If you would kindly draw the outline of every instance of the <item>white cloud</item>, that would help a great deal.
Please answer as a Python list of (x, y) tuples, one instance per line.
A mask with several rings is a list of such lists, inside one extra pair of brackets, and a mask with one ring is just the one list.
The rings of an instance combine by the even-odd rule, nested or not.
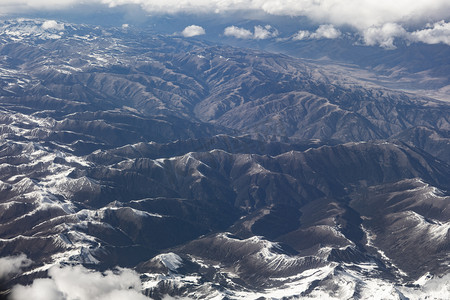
[(241, 39), (266, 39), (278, 36), (279, 33), (276, 29), (269, 25), (261, 26), (257, 25), (259, 26), (254, 26), (254, 30), (253, 34), (250, 30), (247, 29), (234, 26), (230, 26), (226, 28), (225, 27), (224, 34), (225, 36), (229, 36)]
[(417, 0), (413, 1), (407, 0), (334, 0), (323, 0), (319, 1), (315, 0), (285, 1), (265, 0), (250, 2), (254, 3), (260, 3), (263, 10), (268, 13), (280, 15), (305, 16), (320, 22), (327, 22), (336, 25), (350, 25), (361, 30), (373, 26), (380, 26), (386, 23), (418, 22), (422, 22), (430, 17), (441, 19), (449, 16), (450, 8), (450, 3), (446, 0)]
[(46, 20), (41, 26), (44, 30), (53, 29), (61, 31), (64, 30), (64, 24), (58, 23), (56, 21), (52, 20)]
[(21, 272), (21, 269), (30, 265), (32, 261), (28, 259), (26, 255), (22, 254), (21, 255), (15, 256), (11, 256), (0, 258), (0, 280), (3, 279), (7, 279), (12, 276), (16, 274)]
[(380, 27), (371, 27), (363, 31), (363, 37), (365, 44), (370, 46), (379, 45), (384, 48), (389, 49), (394, 49), (396, 48), (394, 44), (395, 38), (403, 38), (408, 36), (408, 34), (404, 28), (401, 25), (393, 23), (387, 23)]
[(256, 39), (267, 39), (272, 37), (276, 37), (278, 35), (278, 31), (277, 30), (272, 28), (272, 26), (268, 25), (267, 25), (263, 27), (261, 26), (255, 26), (254, 29), (254, 33), (253, 38)]
[(196, 36), (203, 35), (206, 33), (204, 29), (200, 26), (194, 25), (189, 25), (191, 26), (187, 26), (182, 32), (182, 35), (185, 37), (192, 37)]
[(344, 25), (350, 25), (361, 30), (374, 26), (378, 27), (388, 23), (413, 23), (435, 21), (448, 18), (450, 14), (450, 0), (395, 0), (303, 0), (230, 0), (226, 1), (220, 0), (166, 0), (162, 1), (136, 0), (27, 0), (2, 0), (0, 4), (0, 12), (14, 12), (19, 13), (25, 10), (35, 9), (49, 10), (69, 8), (77, 4), (91, 4), (95, 3), (111, 7), (115, 7), (130, 4), (140, 5), (145, 10), (152, 13), (175, 13), (179, 12), (200, 13), (230, 12), (245, 10), (257, 10), (270, 14), (292, 16), (305, 16), (322, 23), (330, 23), (337, 26)]
[(235, 26), (230, 26), (226, 28), (225, 27), (224, 34), (225, 36), (229, 36), (241, 39), (250, 39), (253, 37), (253, 33), (250, 31), (246, 29), (237, 27)]
[[(119, 7), (127, 5), (137, 5), (149, 13), (192, 13), (196, 14), (231, 13), (238, 11), (256, 11), (274, 15), (295, 16), (304, 16), (320, 24), (331, 24), (337, 31), (325, 30), (307, 34), (300, 31), (297, 35), (296, 39), (313, 38), (336, 38), (339, 33), (335, 27), (350, 26), (357, 30), (369, 45), (377, 44), (387, 48), (393, 48), (395, 39), (401, 37), (406, 38), (404, 32), (398, 29), (411, 27), (424, 29), (408, 34), (410, 41), (430, 43), (448, 43), (448, 25), (450, 14), (450, 0), (444, 0), (323, 0), (178, 0), (47, 0), (0, 0), (0, 13), (4, 14), (13, 13), (19, 14), (24, 12), (44, 10), (70, 9), (78, 5), (99, 5), (104, 8), (111, 7)], [(255, 32), (236, 27), (230, 27), (226, 29), (226, 34), (240, 38), (264, 38), (275, 36), (274, 32), (261, 27), (255, 28)], [(428, 22), (435, 23), (430, 27), (425, 27)], [(439, 23), (440, 19), (445, 22)]]
[(44, 300), (117, 300), (121, 299), (138, 300), (147, 300), (149, 299), (140, 293), (142, 286), (139, 276), (136, 272), (128, 269), (120, 269), (116, 272), (110, 271), (103, 273), (91, 271), (81, 266), (52, 267), (49, 271), (50, 278), (42, 279), (37, 279), (29, 286), (16, 285), (11, 292), (11, 300), (24, 300), (29, 299)]
[(429, 44), (435, 44), (442, 43), (450, 45), (450, 24), (442, 20), (433, 24), (427, 24), (427, 28), (410, 32), (406, 31), (400, 24), (392, 23), (387, 23), (382, 26), (376, 27), (372, 27), (365, 29), (362, 34), (365, 45), (374, 46), (378, 45), (387, 49), (395, 49), (396, 47), (394, 43), (396, 38), (400, 38), (410, 42), (421, 42)]
[(408, 0), (398, 0), (394, 2), (389, 0), (323, 0), (319, 1), (315, 0), (235, 0), (171, 0), (159, 1), (137, 0), (103, 0), (100, 2), (113, 6), (118, 6), (126, 4), (139, 4), (145, 9), (150, 12), (162, 12), (166, 13), (185, 12), (222, 12), (240, 10), (258, 10), (273, 14), (284, 15), (309, 16), (321, 19), (327, 18), (331, 19), (333, 18), (342, 19), (341, 15), (346, 11), (346, 15), (352, 15), (363, 14), (363, 16), (370, 16), (372, 20), (374, 15), (384, 13), (383, 19), (402, 18), (408, 17), (413, 18), (422, 12), (419, 10), (438, 13), (438, 8), (444, 6), (449, 7), (446, 0), (434, 0), (432, 4), (427, 0), (417, 0), (412, 3)]
[[(167, 12), (171, 13), (180, 12), (202, 13), (229, 12), (244, 10), (255, 10), (275, 15), (296, 16), (305, 16), (319, 23), (326, 23), (333, 27), (323, 27), (314, 33), (303, 31), (299, 32), (294, 38), (298, 40), (309, 38), (336, 38), (341, 34), (335, 27), (344, 25), (352, 27), (359, 31), (367, 45), (379, 45), (385, 48), (395, 48), (394, 42), (396, 38), (407, 38), (408, 34), (403, 28), (408, 25), (412, 25), (416, 27), (424, 26), (428, 22), (433, 21), (448, 20), (450, 13), (450, 0), (394, 0), (272, 0), (231, 0), (227, 1), (219, 0), (167, 0), (163, 2), (139, 0), (102, 0), (110, 6), (116, 6), (131, 3), (140, 5), (149, 12)], [(431, 43), (441, 42), (448, 43), (445, 24), (418, 31), (410, 35), (410, 40)], [(251, 36), (249, 30), (235, 27), (226, 29), (226, 35), (249, 39), (258, 36), (265, 37), (264, 31), (258, 29), (258, 33)]]
[(320, 25), (316, 31), (315, 32), (311, 32), (306, 30), (301, 30), (296, 33), (293, 37), (293, 40), (315, 39), (333, 39), (337, 38), (341, 36), (341, 32), (332, 25), (330, 24), (323, 24), (325, 25)]
[(326, 39), (333, 39), (338, 38), (341, 34), (341, 32), (332, 25), (331, 24), (328, 24), (324, 25), (320, 25), (316, 32), (311, 35), (312, 38), (319, 39), (325, 38)]
[(309, 39), (311, 35), (311, 32), (306, 30), (301, 30), (297, 32), (293, 37), (294, 40), (300, 40)]
[(450, 23), (446, 23), (445, 21), (435, 22), (433, 25), (428, 25), (428, 28), (421, 30), (416, 31), (412, 33), (410, 39), (413, 41), (418, 41), (430, 44), (444, 43), (450, 46)]
[(12, 289), (11, 300), (23, 300), (27, 299), (42, 300), (60, 300), (67, 299), (61, 291), (59, 291), (54, 281), (50, 279), (35, 279), (32, 285), (28, 286), (16, 286)]
[(390, 0), (286, 0), (230, 0), (226, 1), (220, 0), (171, 0), (159, 1), (137, 0), (103, 0), (100, 2), (113, 6), (128, 4), (139, 4), (146, 10), (150, 12), (162, 12), (167, 13), (186, 12), (197, 13), (206, 12), (210, 13), (219, 12), (227, 12), (239, 10), (257, 10), (276, 15), (299, 16), (306, 16), (317, 21), (331, 23), (335, 25), (351, 25), (357, 28), (362, 29), (374, 26), (380, 26), (386, 23), (421, 22), (431, 19), (438, 20), (447, 18), (450, 14), (450, 1), (446, 0), (398, 0), (394, 1)]

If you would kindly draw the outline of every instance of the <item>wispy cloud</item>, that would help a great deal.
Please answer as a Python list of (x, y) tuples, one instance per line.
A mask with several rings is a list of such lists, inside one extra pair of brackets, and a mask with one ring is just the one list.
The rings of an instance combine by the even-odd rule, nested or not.
[(191, 26), (187, 26), (182, 32), (182, 35), (185, 37), (192, 37), (196, 36), (203, 35), (206, 33), (204, 28), (200, 26), (196, 25), (189, 25)]
[(261, 26), (256, 26), (254, 27), (254, 31), (253, 38), (256, 39), (266, 39), (278, 36), (278, 30), (277, 30), (271, 27), (273, 26), (267, 25), (263, 27)]
[(25, 254), (20, 254), (22, 255), (4, 257), (0, 258), (0, 280), (3, 279), (7, 279), (12, 276), (16, 274), (21, 272), (22, 268), (29, 266), (31, 264), (31, 260), (29, 260)]
[(224, 34), (225, 36), (236, 37), (234, 38), (243, 39), (266, 39), (278, 36), (279, 33), (276, 29), (269, 25), (261, 26), (257, 25), (259, 26), (254, 26), (254, 30), (253, 32), (247, 29), (239, 27), (234, 26), (230, 26), (226, 28), (225, 27)]
[(109, 271), (102, 273), (89, 270), (81, 266), (52, 267), (49, 271), (50, 278), (40, 279), (36, 279), (31, 285), (27, 286), (18, 285), (12, 288), (11, 297), (12, 300), (26, 300), (30, 299), (41, 300), (55, 300), (68, 299), (89, 300), (93, 299), (100, 300), (120, 300), (124, 299), (135, 300), (148, 300), (148, 298), (141, 294), (142, 284), (137, 273), (128, 269), (120, 269), (115, 272)]

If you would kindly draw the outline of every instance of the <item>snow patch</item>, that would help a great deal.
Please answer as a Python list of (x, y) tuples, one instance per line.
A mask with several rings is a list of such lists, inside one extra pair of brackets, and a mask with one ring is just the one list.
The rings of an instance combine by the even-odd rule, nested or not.
[(175, 271), (183, 265), (183, 261), (181, 258), (181, 257), (174, 253), (170, 252), (171, 253), (167, 253), (156, 256), (155, 259), (159, 260), (165, 267), (172, 271)]

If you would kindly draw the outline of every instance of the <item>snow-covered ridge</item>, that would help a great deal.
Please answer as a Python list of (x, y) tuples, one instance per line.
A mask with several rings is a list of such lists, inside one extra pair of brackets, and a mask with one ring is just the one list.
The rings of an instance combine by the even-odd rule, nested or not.
[(4, 35), (14, 41), (18, 41), (31, 37), (42, 39), (44, 40), (49, 39), (60, 39), (64, 34), (66, 25), (62, 22), (60, 22), (53, 20), (22, 19), (21, 19), (0, 22), (0, 35)]
[(171, 271), (175, 271), (182, 266), (183, 262), (183, 261), (180, 256), (174, 253), (170, 252), (171, 253), (167, 253), (161, 254), (155, 257), (154, 260), (158, 260), (159, 261), (167, 268)]

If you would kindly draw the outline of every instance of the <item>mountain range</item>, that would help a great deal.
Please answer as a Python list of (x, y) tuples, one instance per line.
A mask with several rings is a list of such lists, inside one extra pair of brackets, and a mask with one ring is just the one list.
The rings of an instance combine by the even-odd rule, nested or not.
[[(366, 299), (377, 293), (387, 299), (420, 299), (425, 295), (445, 299), (438, 287), (448, 288), (450, 237), (450, 103), (401, 86), (402, 75), (388, 84), (357, 75), (381, 64), (378, 60), (342, 62), (344, 52), (323, 60), (317, 55), (299, 59), (309, 46), (314, 53), (321, 43), (313, 40), (295, 55), (293, 45), (283, 45), (284, 53), (277, 53), (269, 43), (262, 49), (238, 47), (200, 39), (160, 34), (148, 29), (125, 27), (104, 27), (66, 23), (48, 29), (39, 18), (3, 21), (0, 26), (0, 258), (23, 254), (30, 260), (17, 274), (1, 277), (3, 294), (16, 299), (14, 286), (36, 283), (39, 278), (47, 278), (54, 268), (81, 266), (102, 274), (116, 267), (130, 269), (140, 275), (141, 293), (151, 298), (180, 297), (201, 299), (328, 298)], [(437, 66), (433, 60), (415, 70), (405, 63), (416, 49), (408, 48), (382, 54), (391, 57), (384, 70), (404, 67), (410, 79), (416, 71), (433, 70), (434, 76), (447, 76), (448, 65)], [(434, 48), (442, 57), (448, 54), (448, 47), (439, 45)]]

